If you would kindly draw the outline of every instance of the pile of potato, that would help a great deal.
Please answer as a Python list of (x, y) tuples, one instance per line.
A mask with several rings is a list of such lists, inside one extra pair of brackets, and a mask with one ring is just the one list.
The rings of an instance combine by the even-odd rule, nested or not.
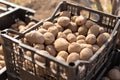
[[(17, 20), (19, 21), (15, 21), (17, 22), (13, 24), (9, 27), (12, 29), (21, 33), (31, 27), (36, 24), (34, 21), (32, 21), (27, 24), (24, 22), (20, 20)], [(10, 36), (14, 37), (16, 35), (14, 34), (9, 33)]]
[(108, 71), (107, 75), (100, 80), (120, 80), (120, 67), (116, 66), (115, 67)]
[[(104, 28), (99, 25), (98, 25), (92, 21), (87, 19), (87, 18), (81, 15), (79, 16), (71, 16), (69, 12), (65, 11), (64, 11), (62, 12), (61, 12), (59, 17), (58, 17), (56, 22), (53, 22), (55, 23), (49, 21), (43, 22), (43, 23), (37, 30), (33, 30), (25, 34), (25, 36), (22, 40), (24, 43), (29, 45), (37, 49), (42, 50), (44, 54), (50, 55), (56, 57), (56, 59), (57, 59), (64, 62), (71, 63), (69, 62), (74, 62), (78, 60), (86, 60), (86, 61), (90, 59), (95, 53), (110, 37), (110, 33), (107, 32)], [(37, 60), (43, 63), (44, 61), (45, 63), (45, 59), (41, 57), (36, 54), (35, 53), (34, 58)], [(27, 53), (29, 51), (26, 51), (26, 55), (31, 56), (31, 52)]]
[[(15, 21), (17, 22), (9, 27), (12, 29), (18, 31), (21, 33), (22, 32), (29, 28), (35, 24), (36, 23), (32, 21), (27, 24), (24, 22), (20, 20), (17, 20), (19, 21)], [(4, 52), (3, 54), (2, 44), (1, 46), (2, 40), (0, 36), (0, 69), (4, 67), (5, 66), (4, 55), (3, 57)], [(14, 34), (9, 33), (10, 36), (14, 37), (16, 35)]]

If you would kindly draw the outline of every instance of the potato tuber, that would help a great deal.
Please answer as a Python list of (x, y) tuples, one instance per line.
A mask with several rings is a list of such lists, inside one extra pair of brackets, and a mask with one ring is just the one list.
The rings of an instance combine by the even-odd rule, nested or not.
[(68, 54), (69, 56), (68, 52), (64, 51), (60, 51), (57, 55), (58, 56), (60, 56), (66, 60), (67, 60)]
[(83, 24), (83, 26), (80, 26), (78, 29), (79, 36), (80, 35), (84, 35), (85, 37), (88, 31), (87, 26), (86, 28)]
[(81, 25), (85, 24), (86, 20), (87, 19), (83, 16), (81, 15), (77, 17), (76, 17), (75, 21), (77, 25)]
[(44, 38), (42, 34), (37, 31), (34, 30), (34, 31), (29, 32), (25, 34), (25, 37), (28, 42), (33, 43), (37, 43), (35, 44), (40, 43), (40, 44), (44, 43)]
[(67, 63), (74, 62), (81, 59), (80, 58), (80, 57), (78, 53), (74, 52), (72, 53), (70, 53), (67, 58)]
[(49, 27), (53, 26), (55, 25), (51, 22), (47, 21), (43, 23), (42, 28), (43, 28), (47, 30)]
[(57, 36), (58, 32), (59, 32), (57, 27), (55, 26), (48, 28), (48, 31), (52, 33), (53, 35), (54, 33), (55, 38)]
[(80, 55), (80, 59), (83, 60), (89, 60), (93, 55), (93, 51), (89, 48), (85, 48), (81, 50)]
[(70, 43), (75, 42), (77, 41), (75, 40), (77, 40), (75, 35), (71, 33), (70, 32), (67, 36), (67, 39)]
[(99, 33), (99, 26), (98, 25), (94, 25), (90, 27), (88, 31), (88, 34), (93, 34), (97, 37)]
[(68, 52), (70, 53), (75, 52), (79, 53), (81, 50), (81, 45), (80, 47), (79, 43), (74, 42), (72, 43), (68, 46)]
[(54, 44), (55, 48), (58, 52), (64, 50), (62, 51), (66, 51), (68, 49), (69, 43), (66, 39), (62, 38), (59, 38), (55, 40)]
[(49, 52), (50, 55), (55, 56), (56, 56), (57, 53), (53, 45), (47, 45), (45, 50)]
[(64, 16), (65, 17), (59, 17), (57, 21), (58, 24), (63, 27), (67, 27), (69, 25), (70, 21), (70, 19), (69, 18)]
[(88, 34), (85, 40), (88, 44), (95, 44), (96, 42), (96, 36), (93, 34)]
[(52, 33), (48, 32), (47, 32), (42, 36), (44, 36), (45, 42), (45, 44), (51, 44), (55, 41), (55, 37)]

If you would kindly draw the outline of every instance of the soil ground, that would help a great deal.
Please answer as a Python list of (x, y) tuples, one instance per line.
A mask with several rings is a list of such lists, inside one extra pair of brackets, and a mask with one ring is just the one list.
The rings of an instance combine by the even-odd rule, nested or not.
[[(53, 12), (58, 4), (59, 2), (64, 1), (66, 1), (64, 0), (7, 0), (9, 1), (19, 5), (25, 6), (30, 8), (36, 10), (35, 18), (39, 19), (40, 20), (46, 19), (46, 18), (50, 17)], [(67, 1), (72, 2), (78, 4), (82, 3), (79, 1), (83, 1), (81, 0), (66, 0)], [(93, 5), (91, 6), (95, 8), (97, 6)], [(94, 2), (94, 0), (90, 0), (91, 2)], [(103, 4), (105, 1), (101, 0)], [(104, 4), (101, 5), (103, 6), (106, 4), (102, 5)], [(111, 0), (107, 1), (109, 2)], [(95, 3), (91, 3), (93, 4)]]
[[(39, 19), (40, 20), (45, 19), (51, 16), (51, 15), (58, 4), (60, 2), (64, 0), (9, 0), (7, 1), (13, 2), (19, 5), (25, 6), (30, 8), (36, 10), (35, 18)], [(76, 3), (78, 3), (76, 2), (80, 0), (68, 0), (67, 1)], [(22, 3), (23, 2), (25, 3)]]

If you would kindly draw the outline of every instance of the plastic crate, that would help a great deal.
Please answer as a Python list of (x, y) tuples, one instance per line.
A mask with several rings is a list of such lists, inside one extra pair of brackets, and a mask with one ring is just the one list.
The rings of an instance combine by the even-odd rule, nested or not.
[(120, 50), (118, 49), (117, 49), (113, 51), (114, 56), (113, 57), (111, 60), (107, 61), (103, 68), (102, 68), (95, 78), (95, 80), (101, 80), (103, 78), (101, 77), (107, 76), (108, 71), (114, 67), (115, 66), (120, 66)]
[(39, 20), (32, 19), (31, 15), (32, 16), (33, 16), (35, 12), (34, 10), (24, 7), (20, 6), (17, 5), (4, 0), (0, 0), (0, 13), (1, 11), (0, 16), (0, 30), (2, 30), (8, 28), (13, 24), (14, 24), (16, 20), (21, 20), (25, 22), (26, 24), (31, 21), (39, 22), (37, 21)]
[[(19, 6), (17, 5), (4, 0), (0, 0), (0, 31), (4, 29), (10, 28), (11, 26), (12, 25), (18, 21), (20, 20), (26, 23), (27, 24), (31, 21), (37, 22), (39, 21), (31, 17), (35, 14), (35, 11), (31, 9), (25, 7)], [(6, 70), (5, 72), (6, 68), (4, 66), (1, 70), (0, 68), (0, 80), (5, 80), (6, 74)]]
[[(39, 26), (43, 24), (44, 20), (43, 22), (39, 22), (35, 25), (33, 26), (23, 33), (19, 33), (11, 30), (5, 30), (1, 33), (1, 37), (2, 37), (4, 41), (2, 44), (4, 49), (4, 53), (7, 70), (8, 75), (10, 75), (16, 77), (16, 79), (25, 80), (89, 80), (96, 75), (101, 68), (112, 55), (110, 52), (113, 51), (116, 45), (116, 39), (118, 26), (120, 25), (120, 20), (119, 22), (118, 17), (112, 15), (97, 11), (84, 7), (64, 1), (60, 3), (55, 10), (55, 11), (51, 17), (44, 21), (50, 21), (54, 22), (59, 15), (59, 12), (62, 11), (67, 11), (71, 12), (71, 16), (74, 15), (80, 15), (81, 10), (85, 10), (85, 11), (89, 12), (88, 16), (89, 17), (85, 16), (89, 19), (100, 25), (106, 29), (111, 35), (107, 42), (87, 61), (84, 61), (80, 60), (74, 63), (67, 63), (57, 60), (55, 57), (43, 54), (42, 54), (41, 50), (36, 49), (21, 42), (19, 39), (22, 39), (26, 33), (30, 32), (31, 30), (35, 30), (39, 28)], [(34, 55), (37, 54), (43, 58), (44, 60), (45, 58), (45, 62), (46, 63), (42, 64), (34, 59)], [(54, 62), (57, 66), (57, 70), (53, 70), (50, 66), (50, 62)], [(13, 33), (19, 35), (18, 37), (14, 38), (11, 37), (6, 34), (10, 32), (11, 33)], [(30, 57), (24, 54), (26, 50), (30, 51), (32, 56), (33, 57)], [(96, 14), (99, 18), (95, 19), (93, 18), (92, 14)]]
[(0, 72), (0, 80), (6, 80), (7, 79), (6, 68), (7, 67), (5, 67), (1, 69)]

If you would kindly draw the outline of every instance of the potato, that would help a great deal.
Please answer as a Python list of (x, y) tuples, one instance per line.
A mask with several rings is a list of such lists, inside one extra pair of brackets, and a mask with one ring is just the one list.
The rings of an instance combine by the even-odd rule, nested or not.
[(75, 35), (71, 33), (70, 32), (67, 36), (67, 39), (70, 43), (75, 42), (77, 41), (75, 40), (77, 40)]
[(81, 40), (81, 39), (85, 40), (85, 36), (83, 35), (78, 35), (77, 38), (77, 40)]
[(86, 28), (83, 24), (83, 26), (80, 26), (78, 29), (79, 36), (80, 35), (84, 35), (85, 37), (88, 31), (87, 26)]
[(23, 43), (31, 46), (33, 45), (33, 44), (29, 42), (28, 42), (26, 38), (24, 38), (20, 41), (25, 42)]
[(45, 47), (44, 44), (36, 44), (35, 43), (34, 48), (41, 50), (44, 50)]
[(70, 17), (70, 12), (66, 11), (62, 11), (62, 13), (61, 11), (59, 16), (62, 17), (60, 16)]
[(52, 33), (48, 32), (47, 32), (42, 36), (44, 36), (45, 42), (45, 44), (51, 44), (55, 41), (55, 37)]
[(57, 53), (53, 45), (47, 45), (45, 50), (49, 52), (50, 55), (55, 56), (56, 56)]
[(89, 20), (87, 20), (85, 24), (86, 27), (89, 28), (95, 24), (93, 21)]
[(0, 60), (0, 66), (4, 67), (5, 65), (5, 61), (4, 60)]
[(109, 39), (110, 38), (110, 34), (107, 32), (102, 33)]
[(72, 53), (70, 53), (67, 58), (67, 63), (74, 62), (81, 59), (80, 58), (80, 57), (78, 53), (74, 52)]
[(27, 29), (31, 27), (36, 24), (36, 23), (32, 21), (27, 24), (29, 25), (26, 25), (26, 27)]
[(0, 44), (3, 43), (3, 40), (1, 36), (0, 37)]
[(59, 38), (55, 40), (54, 44), (55, 48), (58, 52), (61, 51), (66, 51), (68, 49), (69, 43), (66, 39), (62, 38)]
[(0, 69), (2, 69), (3, 68), (0, 64)]
[(90, 27), (88, 31), (88, 34), (95, 34), (93, 35), (98, 36), (99, 32), (99, 26), (98, 25), (94, 25)]
[(30, 61), (26, 60), (23, 62), (23, 67), (24, 67), (26, 71), (31, 71), (33, 68), (33, 66)]
[(77, 40), (77, 43), (82, 44), (82, 43), (86, 44), (86, 41), (82, 39), (81, 40)]
[(39, 31), (42, 35), (43, 34), (47, 32), (47, 30), (43, 28), (39, 28), (41, 29), (38, 29), (38, 33)]
[(4, 60), (4, 56), (0, 54), (0, 60)]
[[(39, 54), (34, 54), (34, 59), (40, 62), (45, 63), (45, 59), (46, 60), (44, 57), (37, 55)], [(42, 53), (40, 54), (45, 54), (49, 55), (49, 53), (47, 51), (43, 50), (39, 51)]]
[(69, 29), (67, 29), (62, 32), (66, 35), (68, 35), (70, 33), (71, 33), (73, 32)]
[(17, 31), (18, 31), (18, 26), (20, 26), (16, 23), (14, 24), (12, 24), (11, 27), (13, 29)]
[(79, 33), (77, 32), (74, 33), (75, 36), (79, 36)]
[(80, 43), (82, 44), (80, 44), (81, 48), (81, 49), (88, 48), (92, 50), (93, 50), (93, 48), (91, 44)]
[(65, 62), (65, 59), (59, 56), (56, 56), (56, 59), (61, 60), (59, 61)]
[(9, 36), (14, 37), (15, 37), (15, 34), (9, 33), (8, 34)]
[(37, 31), (32, 31), (30, 32), (25, 34), (25, 38), (26, 38), (28, 42), (33, 43), (37, 43), (35, 44), (40, 43), (40, 44), (44, 43), (44, 38), (42, 34)]
[(65, 17), (59, 17), (57, 21), (58, 24), (63, 27), (67, 27), (69, 25), (70, 21), (70, 19), (69, 18), (64, 16)]
[(18, 29), (20, 33), (20, 30), (24, 29), (25, 31), (26, 27), (27, 26), (21, 25), (17, 27), (19, 28)]
[(78, 16), (72, 16), (71, 19), (72, 22), (76, 22), (75, 21)]
[(86, 20), (87, 19), (83, 16), (81, 15), (77, 17), (76, 16), (75, 22), (77, 25), (81, 25), (85, 24)]
[(18, 25), (24, 25), (25, 27), (26, 23), (20, 20), (19, 20), (15, 23)]
[(58, 32), (57, 38), (62, 38), (66, 39), (67, 38), (65, 34), (62, 32)]
[(77, 31), (77, 27), (76, 23), (72, 22), (71, 21), (69, 25), (68, 26), (68, 30), (69, 28), (72, 32), (76, 32)]
[(100, 47), (98, 45), (94, 44), (93, 47), (93, 51), (94, 53), (97, 52)]
[(99, 32), (100, 34), (105, 32), (105, 29), (103, 27), (99, 27)]
[(97, 38), (97, 43), (100, 47), (101, 46), (109, 39), (110, 35), (109, 33), (104, 33), (100, 34)]
[(89, 48), (85, 48), (81, 50), (80, 55), (80, 59), (83, 60), (89, 60), (93, 55), (93, 51)]
[(110, 80), (108, 77), (104, 77), (100, 80)]
[(108, 73), (108, 77), (112, 80), (120, 80), (120, 71), (117, 69), (113, 69), (115, 68), (111, 69)]
[(16, 23), (12, 24), (10, 27), (13, 29), (17, 28), (19, 25)]
[(69, 53), (65, 51), (61, 51), (56, 55), (59, 56), (60, 56), (66, 60), (64, 61), (66, 61), (69, 54), (67, 54)]
[(61, 32), (65, 29), (57, 23), (55, 23), (55, 25), (58, 29), (58, 32)]
[(81, 45), (80, 47), (79, 43), (74, 42), (72, 43), (68, 46), (68, 52), (70, 53), (75, 52), (79, 53), (81, 50)]
[[(55, 70), (57, 70), (57, 64), (56, 64), (53, 62), (51, 62), (50, 65), (51, 68)], [(62, 62), (65, 62), (65, 59), (60, 56), (57, 56), (56, 59)]]
[(25, 26), (26, 24), (22, 21), (20, 20), (18, 21), (14, 24), (11, 25), (11, 28), (17, 31), (20, 29), (17, 27), (21, 26)]
[(31, 57), (32, 57), (32, 55), (31, 51), (26, 51), (25, 54), (26, 56)]
[(57, 27), (55, 26), (48, 28), (48, 31), (52, 33), (53, 34), (54, 34), (55, 38), (58, 33), (59, 32)]
[(18, 31), (21, 33), (27, 29), (25, 28), (23, 28)]
[(43, 23), (42, 28), (46, 29), (46, 30), (50, 27), (54, 26), (55, 25), (51, 22), (47, 21)]
[(93, 34), (88, 34), (85, 40), (88, 44), (95, 44), (96, 42), (96, 36)]

